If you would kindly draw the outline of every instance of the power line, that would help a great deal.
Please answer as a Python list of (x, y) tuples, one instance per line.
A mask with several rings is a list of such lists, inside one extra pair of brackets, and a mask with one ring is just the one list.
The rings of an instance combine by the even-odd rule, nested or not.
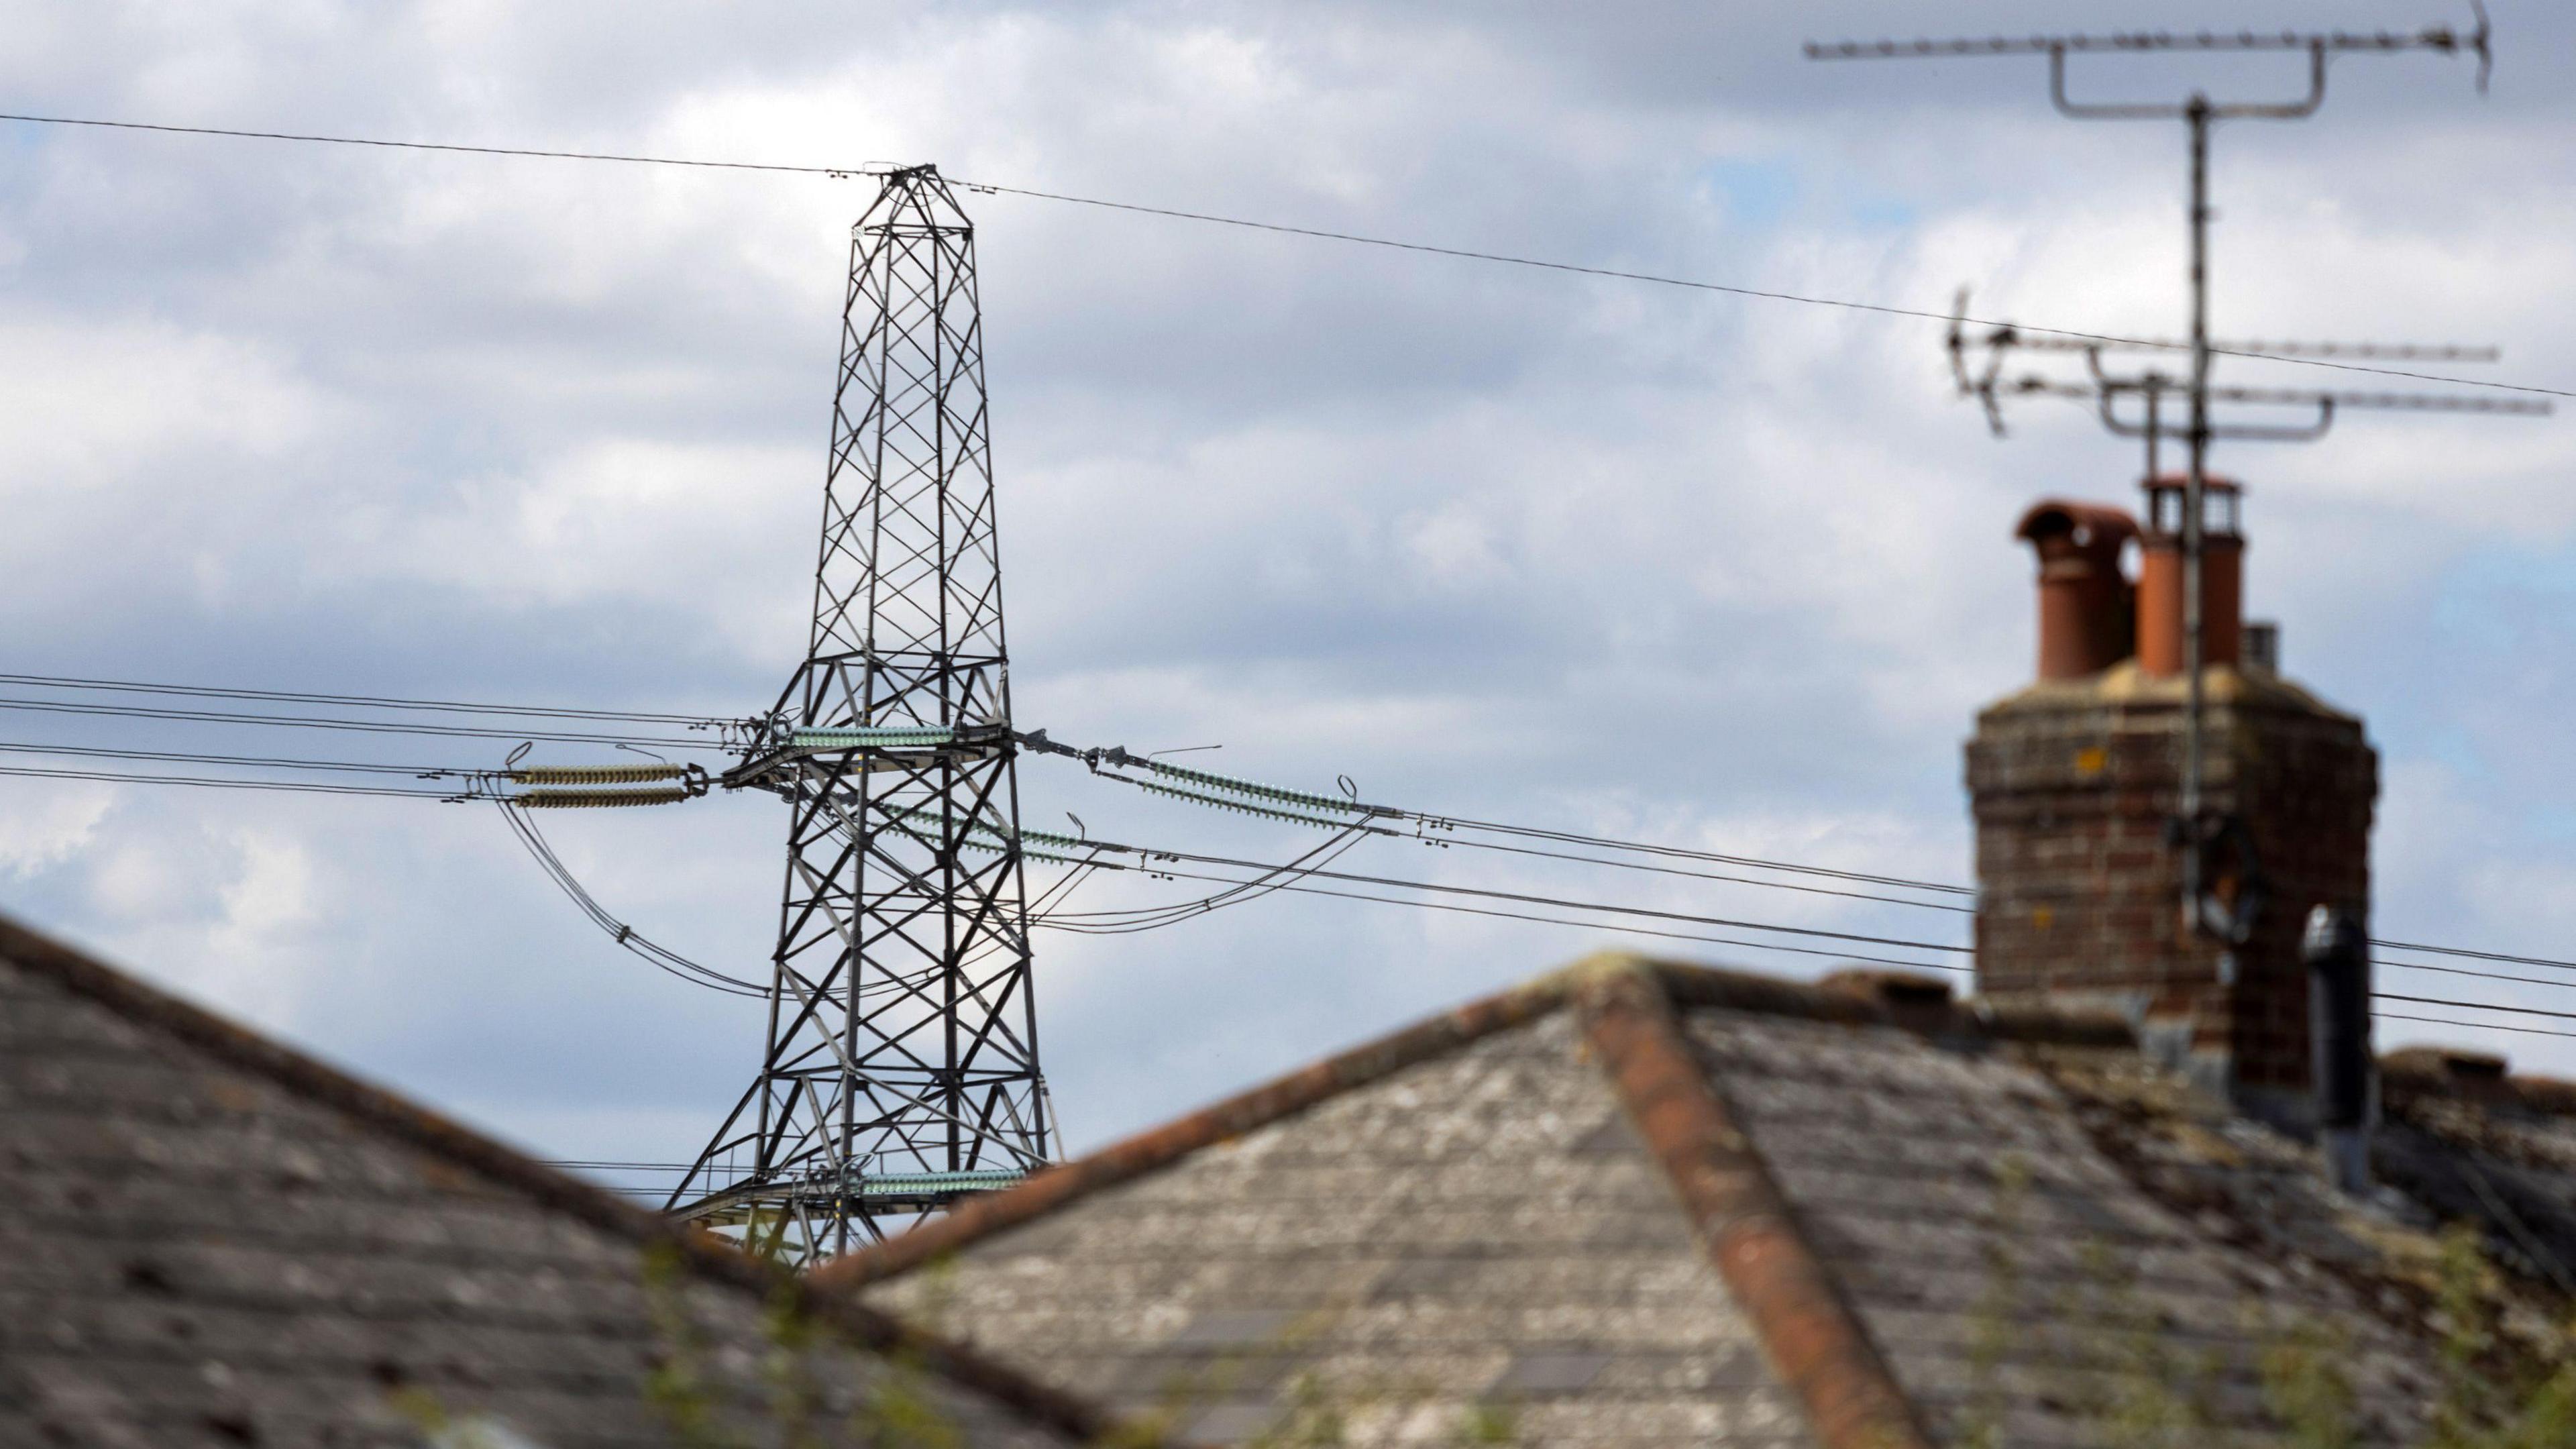
[(529, 740), (565, 743), (625, 744), (672, 749), (721, 750), (725, 746), (713, 741), (580, 732), (490, 728), (454, 725), (169, 709), (137, 705), (111, 705), (71, 701), (0, 698), (0, 709), (213, 723), (344, 730), (361, 732), (504, 740)]
[(341, 795), (419, 798), (437, 800), (459, 799), (455, 792), (406, 789), (396, 787), (137, 774), (105, 771), (0, 766), (0, 775), (120, 783), (146, 783), (208, 788), (226, 788)]
[[(1209, 789), (1261, 799), (1285, 800), (1345, 811), (1362, 819), (1402, 819), (1417, 825), (1416, 837), (1433, 843), (1466, 845), (1489, 849), (1509, 849), (1449, 838), (1445, 833), (1461, 829), (1757, 869), (1954, 895), (1974, 896), (1970, 887), (1512, 824), (1396, 807), (1337, 800), (1310, 792), (1285, 790), (1207, 771), (1161, 765), (1119, 747), (1079, 749), (1046, 739), (1042, 730), (1019, 738), (1038, 753), (1064, 755), (1083, 760), (1097, 776), (1210, 805), (1228, 804), (1202, 795), (1156, 789), (1119, 771), (1130, 766), (1182, 778)], [(1911, 905), (1930, 905), (1869, 895), (1861, 898)], [(1778, 882), (1741, 882), (1790, 888)], [(1595, 860), (1598, 864), (1643, 868)], [(1425, 830), (1445, 832), (1437, 836), (1420, 833)]]
[(2388, 1012), (2377, 1012), (2377, 1016), (2384, 1020), (2399, 1020), (2483, 1030), (2568, 1038), (2576, 1038), (2576, 1032), (2543, 1028), (2511, 1026), (2491, 1023), (2464, 1021)]
[[(1756, 288), (1672, 276), (1423, 243), (987, 183), (960, 180), (959, 184), (984, 192), (1063, 202), (1126, 212), (1462, 259), (1897, 317), (1985, 327), (2013, 327), (2018, 332), (2137, 348), (2160, 349), (2184, 346), (2165, 340), (1961, 317), (1951, 313)], [(2288, 354), (2212, 349), (2236, 357), (2425, 381), (2561, 397), (2576, 397), (2572, 391), (2404, 370)]]
[(1197, 853), (1099, 842), (1097, 848), (1135, 855), (1145, 862), (1143, 869), (1156, 870), (1155, 861), (1177, 861), (1223, 868), (1294, 874), (1301, 877), (1561, 909), (1581, 910), (1687, 924), (1762, 931), (1820, 939), (1969, 955), (1971, 947), (1720, 917), (1634, 906), (1308, 867), (1292, 867)]
[[(1444, 826), (1656, 855), (1963, 896), (1975, 896), (1974, 888), (1789, 862), (1493, 822), (1407, 812), (1408, 817), (1435, 827)], [(1973, 908), (1838, 891), (1820, 891), (1887, 903), (1973, 913)], [(1746, 883), (1785, 889), (1819, 890), (1777, 882), (1750, 881)], [(1455, 843), (1487, 849), (1513, 849), (1464, 840)], [(1651, 867), (1625, 866), (1636, 870)]]
[(22, 742), (0, 742), (0, 752), (148, 761), (231, 765), (264, 768), (386, 774), (425, 779), (460, 777), (475, 773), (466, 769), (260, 756), (240, 756), (176, 752), (131, 750)]
[[(1970, 948), (1658, 911), (1646, 908), (1318, 870), (1306, 864), (1320, 855), (1328, 862), (1360, 837), (1349, 832), (1286, 864), (1277, 865), (1156, 850), (1152, 855), (1264, 872), (1251, 881), (1199, 876), (1229, 889), (1196, 901), (1129, 912), (1042, 913), (1043, 923), (1057, 929), (1099, 933), (1144, 930), (1190, 918), (1286, 886), (1275, 883), (1290, 878), (1320, 877), (1395, 888), (1469, 895), (1608, 914), (1638, 915), (1755, 930), (1817, 935), (1860, 943), (1964, 953)], [(275, 756), (249, 756), (0, 742), (0, 751), (92, 758), (226, 765), (249, 768), (392, 774), (428, 779), (472, 773), (464, 770)], [(1387, 812), (1451, 827), (1493, 831), (1515, 836), (1577, 842), (1593, 846), (1832, 876), (1917, 889), (1968, 894), (1968, 888), (1906, 878), (1853, 872), (1486, 821), (1393, 811)], [(290, 792), (440, 799), (457, 799), (455, 791), (147, 774), (93, 769), (5, 767), (0, 775), (122, 783), (168, 784), (205, 788), (249, 788)], [(398, 701), (382, 696), (331, 695), (296, 691), (249, 691), (210, 686), (176, 686), (21, 675), (0, 677), (0, 682), (41, 683), (236, 697), (424, 706), (467, 710), (508, 709), (575, 717), (618, 717), (617, 712), (514, 706), (477, 706), (455, 701)], [(0, 701), (0, 708), (21, 707), (161, 718), (466, 735), (477, 737), (516, 737), (523, 733), (465, 730), (450, 726), (407, 727), (370, 722), (156, 710), (132, 706), (86, 706), (53, 701)], [(1464, 845), (1532, 856), (1727, 882), (1838, 895), (1891, 904), (1914, 905), (1958, 911), (1967, 909), (1868, 894), (1718, 875), (1476, 841), (1419, 836), (1428, 843)], [(2576, 962), (2408, 942), (2381, 941), (2381, 947), (2472, 959), (2576, 970)], [(2576, 983), (2402, 961), (2385, 961), (2391, 967), (2545, 986), (2572, 986)], [(710, 971), (675, 957), (676, 973), (721, 990), (757, 991), (755, 984)], [(2393, 996), (2389, 999), (2576, 1018), (2576, 1013), (2551, 1013), (2532, 1008), (2488, 1007), (2481, 1003)], [(634, 933), (588, 902), (584, 909), (624, 945)], [(674, 964), (659, 961), (660, 949), (635, 938), (634, 944), (668, 971)], [(1723, 944), (1761, 948), (1764, 944), (1663, 932)], [(586, 902), (587, 892), (557, 879), (577, 902)], [(1549, 917), (1515, 916), (1545, 923), (1590, 924)], [(1307, 889), (1305, 893), (1342, 895), (1371, 901), (1385, 898)], [(616, 737), (589, 735), (556, 736), (595, 742)], [(552, 851), (535, 845), (541, 864)]]
[(2474, 969), (2395, 961), (2374, 957), (2374, 964), (2408, 970), (2455, 975), (2542, 986), (2547, 988), (2576, 990), (2576, 981), (2532, 977), (2507, 973), (2480, 971)]
[(2576, 1012), (2470, 1001), (2375, 992), (2372, 998), (2413, 1004), (2458, 1007), (2513, 1014), (2539, 1016), (2576, 1021)]
[[(1364, 875), (1293, 865), (1269, 865), (1192, 853), (1102, 845), (1151, 857), (1265, 872), (1251, 881), (1168, 869), (1152, 864), (1082, 861), (1077, 868), (1095, 867), (1222, 884), (1234, 888), (1210, 900), (1255, 887), (1260, 894), (1280, 891), (1656, 937), (1965, 974), (1974, 968), (1683, 932), (1385, 896), (1286, 883), (1274, 877), (1333, 880), (1534, 905), (1938, 952), (1967, 953), (1973, 948), (1657, 910), (1648, 908)], [(539, 839), (529, 847), (559, 885), (618, 941), (678, 977), (730, 994), (765, 996), (765, 989), (686, 960), (643, 939), (597, 906)], [(0, 766), (0, 775), (348, 795), (456, 799), (452, 793), (374, 786), (149, 775)], [(2374, 993), (2374, 1000), (2576, 1020), (2576, 1012), (2393, 993)], [(2576, 1036), (2576, 1032), (2553, 1031), (2380, 1012), (2384, 1018), (2558, 1036)], [(1034, 920), (1033, 925), (1074, 930), (1052, 915)], [(1164, 925), (1208, 913), (1193, 904)], [(890, 980), (876, 989), (897, 989), (904, 983)], [(517, 812), (504, 809), (518, 830)]]
[[(1598, 930), (1840, 960), (1964, 974), (1974, 969), (1944, 963), (1897, 959), (1839, 951), (1652, 928), (1371, 894), (1314, 886), (1281, 883), (1270, 888), (1275, 891), (1395, 905), (1417, 909)], [(1161, 866), (1099, 862), (1099, 868), (1206, 882), (1229, 882), (1232, 878), (1169, 869)], [(1053, 929), (1067, 929), (1054, 921), (1039, 923)]]
[[(1955, 325), (2012, 326), (2021, 333), (2148, 349), (2174, 345), (2164, 340), (1962, 317), (1946, 312), (1737, 285), (1671, 275), (1589, 265), (1488, 250), (1456, 247), (952, 177), (954, 183), (982, 193), (1028, 198), (1135, 214), (1457, 259)], [(310, 133), (277, 132), (0, 112), (0, 120), (33, 124), (494, 156), (570, 160), (809, 175), (842, 178), (901, 169), (877, 162), (841, 167), (726, 161), (650, 155), (402, 141)], [(2567, 390), (2427, 373), (2282, 353), (2212, 349), (2241, 358), (2555, 397), (2576, 397)]]
[[(1505, 893), (1348, 875), (1328, 870), (1272, 867), (1274, 871), (1309, 878), (1364, 881), (1397, 888), (1459, 892), (1611, 914), (1665, 915), (1670, 914), (1605, 903), (1554, 900)], [(1276, 890), (1601, 930), (1603, 923), (1340, 891), (1301, 885), (1277, 884)], [(1716, 943), (1755, 949), (1828, 956), (1904, 967), (1968, 973), (1971, 967), (1879, 957), (1855, 957), (1840, 952), (1687, 933), (1616, 926), (1608, 928), (1629, 933)], [(2394, 993), (2373, 993), (2374, 1000), (2576, 1020), (2576, 1013), (2451, 998), (2436, 998)], [(1932, 951), (1965, 951), (1969, 949), (1925, 942), (1861, 937), (1758, 922), (1716, 921), (1707, 918), (1683, 917), (1743, 929), (1818, 936)], [(1150, 863), (1139, 866), (1104, 863), (1109, 868), (1209, 881), (1223, 881), (1229, 878), (1166, 870)], [(2379, 1011), (2382, 1017), (2473, 1027), (2484, 1025)], [(1156, 858), (1214, 860), (1178, 852), (1138, 851)], [(1250, 868), (1254, 863), (1218, 861), (1239, 868)], [(2542, 1031), (2536, 1034), (2575, 1036), (2572, 1032)], [(2490, 1029), (2528, 1031), (2535, 1029), (2495, 1026)]]
[(2576, 961), (2499, 953), (2462, 948), (2374, 939), (2371, 943), (2376, 948), (2410, 951), (2507, 964), (2517, 964), (2576, 971)]
[(374, 708), (675, 724), (697, 727), (720, 727), (731, 721), (707, 717), (672, 713), (495, 704), (368, 695), (319, 693), (157, 683), (31, 674), (0, 674), (0, 684), (70, 689), (357, 706)]
[[(1145, 784), (1102, 765), (1137, 767), (1182, 776), (1209, 790), (1322, 803), (1362, 818), (1409, 819), (1419, 827), (1449, 831), (1468, 829), (1658, 855), (1809, 874), (1946, 894), (1974, 896), (1972, 888), (1940, 882), (1840, 870), (1487, 821), (1478, 821), (1350, 800), (1337, 803), (1311, 792), (1289, 791), (1207, 771), (1161, 766), (1121, 748), (1080, 750), (1034, 736), (1023, 739), (1039, 746), (1039, 753), (1061, 753), (1084, 759), (1096, 774), (1137, 786)], [(1433, 844), (1457, 845), (1710, 880), (1845, 896), (1864, 900), (1973, 914), (1974, 908), (1694, 871), (1685, 871), (1551, 851), (1542, 851), (1417, 832), (1414, 838)], [(2467, 958), (2520, 963), (2576, 971), (2576, 963), (2401, 942), (2373, 942), (2383, 948), (2416, 950)], [(2472, 976), (2546, 986), (2576, 985), (2514, 975), (2471, 971), (2400, 961), (2385, 961), (2392, 967)], [(1160, 791), (1204, 803), (1222, 805), (1227, 802), (1191, 792)]]
[(856, 167), (830, 167), (695, 159), (647, 155), (407, 141), (316, 134), (160, 124), (115, 120), (0, 113), (0, 120), (47, 125), (281, 141), (490, 156), (590, 161), (707, 169), (815, 175), (837, 179), (889, 169), (882, 163), (869, 163)]

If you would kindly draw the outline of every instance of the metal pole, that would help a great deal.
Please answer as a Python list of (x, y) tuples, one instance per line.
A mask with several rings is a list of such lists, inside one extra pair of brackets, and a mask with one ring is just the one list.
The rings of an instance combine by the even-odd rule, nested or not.
[(2163, 380), (2155, 374), (2149, 373), (2145, 390), (2145, 426), (2146, 479), (2150, 489), (2160, 472), (2160, 402)]
[(2210, 426), (2208, 418), (2210, 355), (2207, 325), (2207, 161), (2211, 106), (2205, 94), (2195, 93), (2184, 108), (2190, 132), (2190, 193), (2191, 379), (2187, 482), (2182, 533), (2184, 660), (2187, 683), (2186, 723), (2179, 814), (2185, 833), (2181, 906), (2187, 931), (2197, 932), (2202, 925), (2201, 898), (2203, 888), (2204, 622), (2202, 571), (2204, 496)]

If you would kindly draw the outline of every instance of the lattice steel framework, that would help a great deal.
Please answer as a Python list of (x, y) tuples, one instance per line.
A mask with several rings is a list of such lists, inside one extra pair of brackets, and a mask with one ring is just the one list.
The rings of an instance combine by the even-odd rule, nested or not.
[(853, 234), (809, 655), (725, 784), (772, 789), (791, 804), (784, 897), (762, 1070), (670, 1201), (680, 1215), (771, 1236), (800, 1260), (842, 1252), (906, 1217), (1007, 1181), (1047, 1160), (1053, 1137), (1036, 1036), (972, 226), (933, 167), (892, 171)]

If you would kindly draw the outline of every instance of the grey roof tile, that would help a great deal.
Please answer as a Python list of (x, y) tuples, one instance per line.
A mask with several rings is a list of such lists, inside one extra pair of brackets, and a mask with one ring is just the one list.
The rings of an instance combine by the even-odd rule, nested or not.
[(1708, 1270), (1659, 1170), (1624, 1126), (1619, 1100), (1585, 1060), (1573, 1019), (1562, 1012), (1411, 1068), (1075, 1204), (879, 1290), (883, 1302), (968, 1332), (979, 1346), (1079, 1389), (1145, 1409), (1164, 1402), (1191, 1431), (1221, 1438), (1258, 1432), (1319, 1393), (1337, 1409), (1347, 1443), (1456, 1442), (1471, 1416), (1486, 1411), (1510, 1420), (1523, 1443), (1806, 1444), (1800, 1414), (1763, 1361), (1750, 1326)]
[(929, 1344), (936, 1371), (907, 1367), (859, 1345), (857, 1334), (892, 1330), (846, 1305), (820, 1303), (814, 1345), (793, 1351), (774, 1332), (762, 1271), (719, 1250), (688, 1246), (644, 1214), (0, 924), (0, 1188), (14, 1208), (0, 1223), (0, 1443), (178, 1446), (425, 1445), (442, 1418), (552, 1449), (683, 1442), (649, 1392), (657, 1371), (696, 1379), (705, 1408), (744, 1443), (776, 1443), (788, 1427), (775, 1406), (782, 1375), (813, 1385), (817, 1442), (865, 1442), (870, 1399), (892, 1392), (920, 1400), (966, 1444), (1028, 1446), (1075, 1443), (1104, 1421), (1065, 1397)]
[[(2417, 1443), (2438, 1394), (2427, 1271), (2439, 1215), (2482, 1222), (2507, 1264), (2576, 1262), (2576, 1084), (2526, 1083), (2499, 1104), (2416, 1086), (2394, 1096), (2379, 1160), (2416, 1198), (2350, 1203), (2326, 1189), (2306, 1147), (2207, 1098), (2142, 1056), (2120, 1020), (2034, 1008), (1988, 1013), (1676, 967), (1627, 965), (1655, 1003), (1639, 1016), (1596, 964), (1359, 1048), (1104, 1152), (831, 1270), (887, 1305), (957, 1327), (1004, 1357), (1139, 1410), (1161, 1404), (1220, 1438), (1278, 1429), (1324, 1399), (1345, 1443), (1455, 1442), (1470, 1413), (1519, 1442), (1581, 1445), (1863, 1443), (1854, 1405), (1900, 1404), (1869, 1423), (1924, 1442), (2091, 1446), (2119, 1441), (2121, 1414), (2168, 1412), (2206, 1442), (2269, 1442), (2281, 1431), (2261, 1362), (2303, 1331), (2317, 1330), (2358, 1395), (2360, 1445)], [(2500, 1291), (2540, 1344), (2569, 1305), (2522, 1282)], [(1802, 1279), (1744, 1269), (1739, 1250), (1803, 1256), (1827, 1288), (1803, 1297)]]

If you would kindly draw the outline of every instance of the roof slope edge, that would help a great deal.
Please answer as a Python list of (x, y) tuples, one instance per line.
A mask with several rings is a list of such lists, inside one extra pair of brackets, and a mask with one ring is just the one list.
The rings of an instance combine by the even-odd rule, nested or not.
[(780, 1294), (863, 1349), (905, 1355), (922, 1369), (1089, 1443), (1126, 1428), (1101, 1408), (844, 1295), (813, 1292), (811, 1286), (694, 1228), (687, 1228), (550, 1167), (389, 1091), (367, 1084), (313, 1058), (154, 987), (50, 938), (0, 917), (0, 960), (45, 978), (137, 1025), (171, 1037), (211, 1057), (534, 1199), (544, 1207), (645, 1246), (668, 1246), (695, 1274), (765, 1296)]

